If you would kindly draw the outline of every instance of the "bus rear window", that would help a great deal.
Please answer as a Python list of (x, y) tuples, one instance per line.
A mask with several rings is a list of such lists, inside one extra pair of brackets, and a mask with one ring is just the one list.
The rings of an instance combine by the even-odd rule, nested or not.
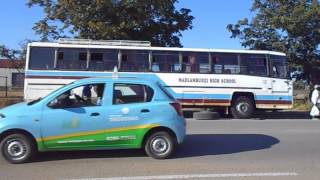
[(34, 70), (49, 70), (54, 69), (54, 64), (55, 50), (54, 48), (40, 47), (31, 47), (30, 54), (29, 65), (29, 69)]

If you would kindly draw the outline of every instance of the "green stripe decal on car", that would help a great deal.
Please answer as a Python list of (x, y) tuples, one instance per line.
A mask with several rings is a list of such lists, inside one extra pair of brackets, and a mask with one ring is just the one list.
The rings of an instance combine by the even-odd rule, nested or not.
[(151, 129), (160, 126), (159, 124), (150, 124), (148, 125), (143, 125), (124, 127), (114, 128), (87, 132), (83, 132), (77, 133), (46, 137), (37, 139), (38, 148), (40, 151), (48, 149), (61, 149), (65, 150), (72, 149), (88, 149), (100, 147), (103, 148), (113, 147), (134, 148), (140, 147), (145, 133)]

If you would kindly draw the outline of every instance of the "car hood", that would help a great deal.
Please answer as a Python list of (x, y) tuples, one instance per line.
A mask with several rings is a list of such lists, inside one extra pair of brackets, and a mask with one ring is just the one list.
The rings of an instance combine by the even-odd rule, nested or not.
[(0, 109), (0, 114), (2, 114), (6, 116), (20, 114), (24, 112), (28, 113), (31, 107), (27, 105), (27, 102), (24, 102), (16, 104)]

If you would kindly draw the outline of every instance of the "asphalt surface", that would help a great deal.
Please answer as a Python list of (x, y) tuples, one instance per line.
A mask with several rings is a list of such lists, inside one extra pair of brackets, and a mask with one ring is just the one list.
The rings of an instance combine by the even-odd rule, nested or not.
[(165, 160), (155, 160), (148, 157), (140, 150), (115, 150), (68, 152), (58, 152), (42, 153), (31, 163), (16, 165), (9, 164), (1, 159), (0, 164), (0, 180), (13, 179), (46, 179), (78, 179), (76, 180), (102, 178), (98, 180), (133, 179), (245, 179), (276, 179), (293, 179), (316, 180), (320, 179), (320, 121), (309, 120), (305, 114), (288, 112), (280, 114), (270, 113), (261, 118), (242, 120), (225, 119), (221, 120), (198, 120), (188, 119), (188, 136), (184, 144), (180, 146), (173, 158)]

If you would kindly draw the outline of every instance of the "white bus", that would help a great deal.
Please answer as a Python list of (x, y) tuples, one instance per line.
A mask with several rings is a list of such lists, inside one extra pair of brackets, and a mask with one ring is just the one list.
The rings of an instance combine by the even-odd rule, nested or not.
[(78, 79), (99, 76), (111, 76), (113, 69), (117, 67), (121, 76), (126, 76), (151, 79), (159, 82), (186, 108), (213, 108), (222, 107), (228, 110), (235, 118), (247, 118), (251, 116), (255, 109), (288, 109), (293, 107), (292, 82), (289, 78), (288, 62), (286, 56), (282, 53), (269, 51), (247, 50), (206, 49), (186, 48), (158, 47), (152, 47), (149, 42), (139, 41), (97, 41), (77, 39), (61, 39), (56, 42), (33, 42), (28, 45), (25, 79), (24, 99), (28, 101), (42, 97), (62, 86)]

